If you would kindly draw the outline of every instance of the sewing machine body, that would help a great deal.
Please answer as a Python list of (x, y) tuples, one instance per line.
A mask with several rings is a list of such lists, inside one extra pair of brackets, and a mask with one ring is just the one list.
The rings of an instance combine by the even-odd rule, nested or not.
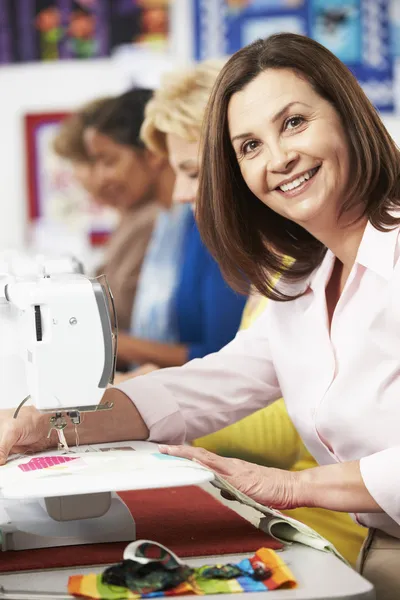
[(40, 411), (65, 412), (77, 409), (81, 411), (92, 409), (98, 405), (110, 380), (112, 380), (115, 360), (115, 337), (105, 289), (100, 281), (92, 281), (81, 274), (70, 274), (24, 279), (0, 275), (0, 381), (2, 389), (1, 408), (16, 408), (27, 394)]
[[(72, 264), (50, 261), (21, 259), (14, 254), (0, 257), (0, 408), (17, 409), (27, 398), (40, 411), (49, 413), (49, 419), (56, 414), (56, 425), (63, 425), (68, 417), (79, 426), (81, 412), (113, 408), (100, 402), (107, 386), (114, 376), (117, 332), (112, 297), (105, 279), (91, 280), (75, 271)], [(62, 450), (39, 455), (14, 458), (3, 467), (0, 483), (0, 527), (3, 550), (32, 548), (104, 541), (131, 541), (135, 539), (135, 525), (131, 514), (116, 492), (124, 490), (145, 489), (195, 484), (211, 480), (213, 474), (188, 461), (166, 461), (153, 444), (134, 442), (122, 451), (119, 444), (74, 449), (67, 454)]]

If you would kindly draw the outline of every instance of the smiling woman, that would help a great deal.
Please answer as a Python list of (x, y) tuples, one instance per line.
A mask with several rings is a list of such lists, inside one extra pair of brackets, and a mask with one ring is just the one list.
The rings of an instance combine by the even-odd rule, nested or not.
[[(260, 74), (240, 92), (236, 93), (229, 103), (228, 122), (232, 142), (242, 175), (252, 193), (277, 214), (307, 229), (312, 235), (331, 221), (338, 213), (339, 205), (345, 196), (349, 170), (349, 156), (346, 136), (340, 118), (332, 104), (317, 94), (305, 79), (288, 69), (268, 69)], [(251, 131), (250, 135), (241, 131)]]
[[(394, 225), (398, 220), (379, 207), (382, 198), (399, 197), (398, 158), (394, 144), (374, 109), (350, 72), (333, 54), (313, 40), (290, 34), (281, 34), (254, 43), (237, 53), (227, 64), (220, 76), (209, 103), (209, 111), (205, 121), (202, 176), (197, 211), (201, 231), (208, 246), (220, 262), (224, 273), (230, 283), (239, 288), (248, 277), (263, 295), (280, 300), (292, 298), (285, 290), (285, 284), (308, 276), (321, 262), (328, 246), (334, 251), (331, 226), (340, 214), (340, 229), (356, 222), (350, 234), (360, 240), (367, 218), (377, 227)], [(280, 269), (284, 254), (296, 259), (291, 268), (285, 270), (278, 287), (273, 285), (274, 276)], [(221, 222), (217, 215), (229, 213), (232, 217)]]
[[(268, 69), (262, 73), (231, 99), (228, 110), (228, 120), (231, 139), (243, 178), (254, 195), (277, 214), (305, 228), (313, 235), (335, 218), (345, 195), (349, 171), (349, 160), (346, 136), (340, 118), (332, 104), (317, 94), (305, 79), (288, 69)], [(251, 131), (251, 135), (241, 133), (241, 131)]]

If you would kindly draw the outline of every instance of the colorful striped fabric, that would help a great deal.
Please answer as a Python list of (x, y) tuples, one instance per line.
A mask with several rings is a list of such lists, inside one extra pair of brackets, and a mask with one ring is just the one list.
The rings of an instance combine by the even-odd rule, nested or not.
[[(246, 574), (234, 579), (212, 579), (202, 576), (205, 570), (213, 567), (216, 565), (208, 565), (194, 569), (194, 574), (185, 582), (172, 589), (146, 594), (141, 596), (132, 592), (126, 588), (102, 584), (102, 574), (76, 575), (69, 577), (68, 590), (69, 594), (81, 597), (104, 600), (128, 600), (132, 599), (190, 595), (199, 595), (252, 592), (274, 590), (280, 588), (294, 588), (297, 584), (295, 579), (289, 568), (275, 551), (265, 548), (261, 548), (251, 557), (235, 564)], [(254, 570), (261, 566), (267, 574), (267, 579), (260, 581), (253, 578)]]

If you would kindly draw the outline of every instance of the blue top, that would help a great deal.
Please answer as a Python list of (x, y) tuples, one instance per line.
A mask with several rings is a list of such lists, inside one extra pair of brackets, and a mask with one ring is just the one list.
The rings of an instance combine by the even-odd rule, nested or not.
[(155, 224), (147, 249), (138, 280), (131, 321), (131, 333), (134, 337), (168, 343), (176, 343), (179, 339), (175, 305), (175, 296), (180, 274), (185, 241), (189, 223), (193, 217), (191, 207), (187, 205), (174, 205), (170, 210), (161, 209), (157, 217)]
[(139, 338), (171, 343), (180, 343), (188, 346), (188, 359), (198, 358), (217, 351), (234, 338), (240, 323), (246, 297), (235, 293), (224, 281), (218, 266), (202, 242), (191, 208), (187, 205), (179, 205), (168, 211), (163, 211), (158, 218), (141, 271), (132, 317), (131, 334)]
[(243, 311), (247, 298), (233, 291), (223, 279), (218, 265), (212, 257), (203, 243), (192, 212), (188, 220), (188, 229), (184, 244), (184, 250), (180, 274), (175, 296), (175, 304), (179, 334), (179, 342), (187, 345), (189, 350), (188, 359), (198, 358), (219, 350), (234, 338), (239, 327)]

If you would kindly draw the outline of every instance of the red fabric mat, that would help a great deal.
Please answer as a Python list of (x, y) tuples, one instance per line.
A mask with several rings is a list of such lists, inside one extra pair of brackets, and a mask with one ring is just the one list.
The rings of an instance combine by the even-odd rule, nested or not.
[[(195, 486), (175, 488), (121, 492), (120, 495), (129, 508), (136, 522), (137, 538), (154, 540), (168, 547), (180, 557), (216, 555), (256, 551), (261, 546), (277, 549), (283, 547), (280, 543), (259, 530), (232, 510), (222, 504), (205, 491)], [(29, 550), (0, 552), (0, 572), (4, 572), (113, 563), (122, 560), (123, 550), (128, 542), (108, 543)]]

